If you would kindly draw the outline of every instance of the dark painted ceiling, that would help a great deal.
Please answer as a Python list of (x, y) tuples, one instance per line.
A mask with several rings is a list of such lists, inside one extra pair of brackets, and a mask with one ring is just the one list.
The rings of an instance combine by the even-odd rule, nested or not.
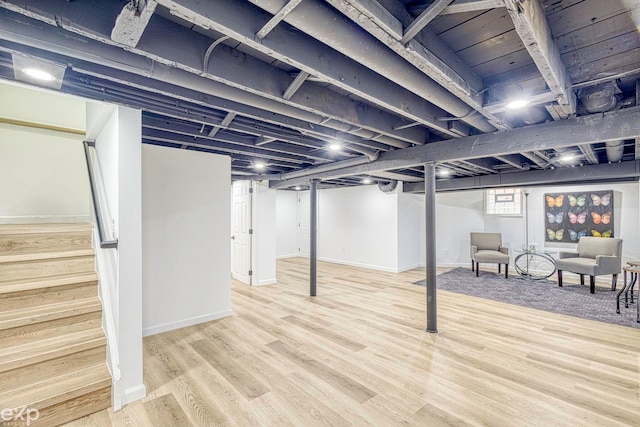
[[(143, 109), (143, 143), (231, 155), (234, 179), (264, 174), (281, 188), (303, 184), (311, 172), (323, 172), (323, 186), (357, 185), (369, 177), (380, 182), (395, 179), (410, 183), (423, 182), (423, 165), (406, 161), (379, 169), (371, 166), (387, 153), (459, 139), (470, 143), (455, 156), (437, 162), (436, 172), (448, 171), (447, 180), (636, 161), (640, 155), (635, 136), (618, 140), (561, 141), (540, 145), (530, 139), (490, 154), (476, 155), (472, 149), (473, 137), (497, 132), (506, 137), (524, 126), (546, 127), (556, 121), (570, 121), (580, 117), (637, 108), (640, 71), (640, 2), (635, 0), (404, 0), (216, 0), (136, 1), (35, 0), (29, 1), (0, 1), (0, 76), (6, 80), (20, 78), (14, 66), (22, 58), (38, 58), (64, 67), (62, 91)], [(510, 110), (505, 105), (516, 95), (524, 95), (532, 102), (522, 109)], [(620, 179), (613, 167), (603, 177)], [(342, 146), (337, 152), (329, 149), (331, 142)], [(261, 162), (267, 166), (263, 171), (254, 167)], [(573, 160), (562, 159), (572, 153)]]

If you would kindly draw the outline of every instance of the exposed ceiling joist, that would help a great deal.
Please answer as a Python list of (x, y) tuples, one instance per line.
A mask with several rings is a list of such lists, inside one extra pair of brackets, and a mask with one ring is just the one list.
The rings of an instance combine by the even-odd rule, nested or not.
[(550, 30), (544, 10), (539, 0), (530, 0), (523, 2), (516, 0), (505, 0), (505, 6), (514, 23), (517, 32), (550, 89), (556, 97), (564, 118), (576, 113), (576, 102), (575, 95), (571, 89), (571, 82), (568, 74)]
[[(446, 89), (425, 75), (427, 64), (421, 64), (421, 70), (414, 68), (404, 60), (385, 49), (380, 49), (380, 44), (367, 35), (353, 30), (353, 24), (343, 15), (319, 0), (306, 0), (285, 18), (287, 22), (324, 44), (342, 53), (367, 68), (444, 110), (456, 117), (466, 116), (469, 111), (469, 106), (454, 96)], [(344, 0), (328, 1), (341, 12), (346, 13), (349, 18), (361, 25), (358, 19), (361, 13)], [(470, 116), (464, 121), (484, 132), (496, 129), (480, 116)], [(260, 0), (250, 0), (250, 2), (272, 13), (277, 11), (280, 1)], [(458, 75), (447, 66), (449, 77), (441, 83), (448, 88), (453, 77)], [(384, 35), (373, 34), (384, 43), (390, 36), (374, 23), (375, 28), (384, 33)], [(469, 82), (464, 81), (460, 84), (465, 88), (460, 92), (469, 98)], [(406, 55), (407, 51), (402, 43), (393, 40), (398, 50)], [(315, 60), (322, 56), (315, 54)], [(352, 79), (344, 78), (344, 83)], [(188, 0), (179, 0), (182, 4)], [(340, 81), (337, 86), (344, 86)], [(370, 52), (377, 52), (372, 56)], [(432, 55), (435, 59), (439, 60), (436, 56)]]
[(302, 85), (306, 81), (310, 74), (304, 71), (300, 71), (297, 75), (289, 86), (288, 86), (283, 95), (283, 99), (289, 100)]
[(442, 15), (458, 13), (479, 11), (482, 10), (486, 10), (495, 8), (504, 7), (504, 0), (456, 0), (441, 12)]
[(213, 138), (216, 134), (221, 128), (227, 128), (230, 123), (232, 122), (236, 115), (236, 113), (232, 112), (228, 112), (224, 118), (219, 125), (215, 125), (213, 129), (209, 132), (209, 137)]
[[(88, 61), (111, 67), (102, 75), (109, 76), (121, 70), (191, 89), (276, 113), (282, 113), (312, 123), (322, 123), (328, 127), (336, 127), (344, 133), (356, 128), (360, 137), (372, 137), (380, 133), (388, 139), (388, 143), (399, 148), (410, 146), (408, 142), (395, 140), (395, 136), (407, 136), (411, 143), (424, 144), (426, 131), (417, 127), (395, 131), (391, 128), (398, 122), (397, 116), (375, 109), (316, 85), (305, 85), (293, 100), (282, 103), (282, 92), (276, 93), (273, 82), (264, 87), (267, 91), (254, 91), (238, 82), (232, 85), (230, 80), (211, 80), (199, 78), (200, 71), (196, 74), (177, 67), (174, 61), (166, 65), (125, 50), (85, 38), (80, 45), (62, 29), (2, 10), (0, 14), (0, 38), (18, 43), (28, 40), (31, 46), (69, 56), (81, 61), (62, 59), (61, 63), (85, 63), (82, 68), (89, 69), (96, 66)], [(226, 48), (217, 62), (229, 78), (256, 81), (266, 81), (274, 77), (273, 72), (280, 73), (271, 69), (262, 69), (259, 61), (246, 61), (240, 58), (244, 65), (237, 62), (237, 56)], [(291, 81), (288, 73), (282, 72), (283, 86)], [(173, 39), (177, 43), (173, 48), (179, 53), (183, 44)], [(162, 44), (172, 43), (162, 39), (158, 48), (162, 50)], [(18, 51), (29, 50), (17, 45)], [(164, 46), (168, 52), (172, 46)], [(382, 136), (379, 141), (387, 143)], [(9, 42), (0, 42), (0, 47)], [(202, 62), (196, 57), (193, 62)], [(248, 74), (242, 78), (243, 70)]]
[(459, 164), (468, 169), (473, 171), (477, 173), (496, 173), (497, 171), (493, 169), (493, 165), (491, 161), (487, 159), (470, 159), (468, 160), (461, 160), (457, 162), (454, 162), (454, 164)]
[[(455, 191), (502, 187), (510, 187), (538, 185), (557, 185), (582, 184), (593, 182), (636, 180), (640, 177), (640, 159), (632, 162), (626, 162), (619, 164), (603, 164), (579, 166), (570, 168), (558, 168), (551, 170), (526, 171), (506, 174), (486, 175), (477, 177), (440, 180), (436, 181), (436, 191)], [(405, 183), (402, 191), (412, 193), (424, 193), (424, 182)]]
[(404, 44), (408, 43), (411, 40), (446, 8), (454, 0), (434, 0), (405, 30), (402, 39), (399, 41)]
[[(355, 61), (348, 55), (344, 55), (319, 41), (302, 34), (293, 37), (284, 29), (277, 27), (272, 30), (273, 36), (259, 41), (255, 40), (253, 31), (268, 14), (261, 12), (249, 3), (230, 0), (213, 0), (206, 2), (199, 2), (192, 0), (160, 0), (159, 4), (170, 8), (173, 14), (189, 21), (195, 22), (204, 28), (213, 29), (228, 36), (262, 53), (270, 55), (281, 61), (308, 73), (394, 113), (454, 137), (459, 137), (458, 133), (451, 131), (446, 124), (433, 118), (446, 114), (446, 111), (424, 102), (422, 98)], [(308, 98), (309, 85), (304, 85), (288, 102), (314, 102)], [(257, 72), (258, 64), (252, 64), (256, 81), (269, 82), (263, 77), (272, 74), (274, 70), (268, 71), (269, 66), (264, 64), (264, 71)], [(300, 8), (304, 12), (307, 2), (303, 2), (284, 19), (289, 21), (299, 15), (307, 19), (316, 19), (301, 13), (297, 13)], [(225, 56), (218, 60), (237, 62), (243, 58), (232, 59)], [(244, 80), (246, 86), (258, 84), (251, 80)], [(316, 103), (327, 99), (314, 96)], [(290, 78), (287, 73), (287, 80), (283, 85), (289, 85)], [(274, 90), (270, 84), (267, 93)], [(322, 88), (326, 93), (328, 97), (330, 90)], [(325, 31), (325, 25), (320, 25), (321, 29)], [(332, 115), (337, 113), (336, 107)]]
[(115, 24), (111, 33), (111, 39), (115, 42), (123, 44), (130, 47), (135, 47), (138, 43), (152, 16), (155, 11), (157, 4), (155, 0), (146, 0), (148, 1), (129, 2), (123, 9), (116, 19)]
[(620, 140), (640, 137), (640, 106), (602, 114), (597, 114), (524, 127), (508, 131), (472, 136), (460, 139), (431, 143), (427, 145), (382, 153), (376, 161), (357, 166), (334, 170), (322, 173), (313, 173), (313, 167), (307, 171), (307, 176), (284, 182), (274, 182), (271, 186), (275, 188), (303, 183), (311, 179), (323, 179), (368, 173), (375, 171), (403, 168), (428, 162), (444, 162), (454, 160), (479, 158), (518, 153), (522, 151), (522, 147), (535, 151), (612, 140)]
[(583, 144), (578, 146), (578, 147), (582, 154), (587, 160), (590, 164), (597, 164), (599, 163), (598, 158), (595, 154), (591, 145), (589, 144)]
[(522, 152), (521, 155), (533, 162), (536, 165), (543, 168), (547, 166), (549, 162), (547, 162), (534, 153), (524, 152)]
[(503, 155), (495, 156), (493, 157), (500, 161), (523, 171), (524, 167), (522, 164), (521, 160), (518, 155), (512, 154), (505, 154), (507, 155)]
[(263, 39), (270, 32), (283, 20), (285, 16), (293, 10), (302, 0), (290, 0), (259, 30), (256, 34), (257, 39)]
[[(401, 43), (403, 23), (408, 26), (412, 18), (404, 8), (395, 7), (393, 15), (377, 2), (366, 0), (326, 0), (331, 4), (372, 35), (391, 49), (466, 103), (470, 107), (479, 112), (494, 126), (501, 129), (508, 129), (509, 125), (493, 114), (482, 107), (482, 97), (477, 94), (483, 90), (483, 81), (470, 68), (463, 59), (442, 42), (433, 32), (426, 28), (407, 44)], [(486, 126), (479, 127), (478, 118), (470, 118), (465, 121), (487, 133)], [(384, 0), (380, 3), (386, 6), (394, 6), (397, 2), (393, 0)], [(468, 111), (458, 111), (453, 115), (460, 117), (467, 115)], [(395, 18), (400, 15), (400, 19)]]

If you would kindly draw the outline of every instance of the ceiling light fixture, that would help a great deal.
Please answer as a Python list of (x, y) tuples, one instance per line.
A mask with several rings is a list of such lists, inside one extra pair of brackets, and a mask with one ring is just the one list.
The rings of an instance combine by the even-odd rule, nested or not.
[(567, 154), (565, 155), (561, 156), (559, 160), (564, 163), (572, 162), (575, 158), (575, 155), (571, 154)]
[(448, 176), (450, 175), (450, 171), (446, 169), (441, 169), (438, 173), (439, 176), (444, 177)]
[(343, 146), (339, 143), (337, 142), (333, 142), (329, 144), (328, 149), (333, 152), (335, 152), (339, 151), (342, 147)]
[(371, 184), (372, 182), (373, 181), (369, 178), (364, 178), (362, 181), (363, 184)]
[(55, 80), (55, 77), (51, 74), (50, 73), (40, 69), (36, 68), (23, 68), (22, 71), (29, 76), (37, 80), (44, 81), (51, 81)]
[(62, 85), (67, 67), (67, 64), (60, 64), (46, 60), (23, 55), (16, 53), (12, 53), (12, 60), (14, 77), (18, 81), (34, 85), (51, 88), (56, 90), (60, 90)]
[(522, 108), (526, 106), (530, 103), (530, 101), (526, 99), (521, 98), (519, 99), (515, 99), (511, 101), (506, 104), (506, 107), (510, 109), (518, 109)]
[(295, 186), (294, 190), (295, 189), (297, 191), (301, 190), (301, 187), (299, 186)]
[(255, 162), (254, 165), (253, 165), (256, 170), (264, 170), (266, 166), (266, 164), (262, 162)]

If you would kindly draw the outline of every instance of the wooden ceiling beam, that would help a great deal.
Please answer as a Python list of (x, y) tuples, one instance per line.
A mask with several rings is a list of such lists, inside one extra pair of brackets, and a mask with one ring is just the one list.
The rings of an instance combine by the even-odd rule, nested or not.
[(514, 23), (515, 29), (550, 89), (556, 97), (556, 100), (561, 108), (563, 119), (576, 113), (576, 100), (575, 95), (571, 89), (571, 82), (566, 68), (561, 59), (559, 50), (555, 43), (542, 6), (539, 0), (530, 0), (523, 2), (516, 0), (505, 0), (505, 6)]
[(314, 173), (312, 167), (307, 171), (308, 175), (290, 180), (272, 183), (272, 188), (306, 182), (310, 179), (324, 179), (369, 173), (382, 170), (400, 169), (432, 161), (443, 162), (500, 156), (522, 152), (524, 146), (529, 151), (539, 151), (592, 143), (640, 137), (640, 106), (601, 114), (596, 114), (524, 127), (512, 130), (472, 136), (464, 138), (431, 143), (420, 146), (390, 151), (382, 153), (376, 161), (356, 166), (348, 167), (325, 172), (321, 171)]

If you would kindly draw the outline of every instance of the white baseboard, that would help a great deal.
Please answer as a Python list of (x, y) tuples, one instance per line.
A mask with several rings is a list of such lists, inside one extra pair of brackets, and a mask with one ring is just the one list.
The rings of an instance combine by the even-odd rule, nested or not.
[(218, 312), (194, 317), (173, 322), (170, 322), (150, 327), (143, 329), (143, 337), (149, 336), (172, 330), (186, 327), (222, 318), (230, 316), (233, 314), (232, 308)]
[(405, 267), (400, 268), (395, 272), (399, 273), (411, 270), (416, 268), (423, 267), (424, 267), (424, 264), (418, 263), (416, 263), (416, 264)]
[(267, 285), (276, 284), (277, 282), (276, 278), (271, 278), (269, 279), (264, 279), (253, 284), (253, 286), (263, 286)]
[(282, 259), (298, 257), (301, 256), (296, 253), (295, 254), (291, 254), (281, 255), (276, 256), (276, 259)]
[(91, 217), (88, 215), (35, 215), (31, 216), (0, 216), (0, 224), (25, 224), (48, 223), (64, 223), (87, 222), (91, 222)]
[(124, 394), (121, 401), (123, 406), (146, 397), (147, 393), (146, 390), (146, 386), (143, 384), (139, 384), (139, 385), (125, 389)]

